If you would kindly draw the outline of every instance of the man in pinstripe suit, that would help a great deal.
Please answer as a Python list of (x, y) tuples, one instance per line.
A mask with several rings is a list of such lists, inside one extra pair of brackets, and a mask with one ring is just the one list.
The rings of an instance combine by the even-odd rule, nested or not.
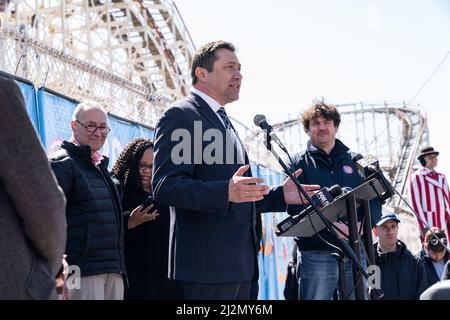
[[(153, 188), (156, 201), (171, 208), (171, 221), (169, 263), (169, 277), (179, 281), (184, 299), (251, 299), (252, 284), (258, 279), (257, 255), (259, 244), (256, 227), (257, 213), (286, 211), (286, 204), (303, 203), (294, 184), (288, 179), (282, 186), (269, 190), (262, 179), (251, 177), (247, 154), (224, 110), (223, 106), (238, 99), (242, 77), (240, 70), (241, 66), (232, 44), (222, 41), (207, 43), (195, 53), (191, 72), (194, 87), (188, 96), (172, 105), (160, 120), (156, 129)], [(304, 186), (311, 194), (319, 186)]]

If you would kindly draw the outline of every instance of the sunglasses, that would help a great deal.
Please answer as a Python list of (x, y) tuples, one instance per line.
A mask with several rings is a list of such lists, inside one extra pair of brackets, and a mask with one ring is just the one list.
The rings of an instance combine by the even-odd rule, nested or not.
[(434, 238), (430, 240), (429, 240), (428, 244), (434, 246), (436, 246), (440, 244), (444, 246), (445, 248), (447, 245), (447, 239), (445, 238), (438, 239)]

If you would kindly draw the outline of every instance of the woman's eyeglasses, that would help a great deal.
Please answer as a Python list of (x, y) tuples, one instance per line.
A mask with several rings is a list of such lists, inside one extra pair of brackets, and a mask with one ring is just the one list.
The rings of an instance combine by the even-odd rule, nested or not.
[(141, 171), (145, 171), (145, 169), (147, 169), (151, 171), (152, 171), (153, 167), (153, 164), (149, 165), (143, 164), (145, 163), (140, 163), (139, 166), (139, 170)]

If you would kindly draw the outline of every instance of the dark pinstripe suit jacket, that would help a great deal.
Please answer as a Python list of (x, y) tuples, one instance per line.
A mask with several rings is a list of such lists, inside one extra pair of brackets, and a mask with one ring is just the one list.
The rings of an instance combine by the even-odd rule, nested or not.
[[(262, 200), (256, 203), (228, 203), (229, 180), (243, 163), (225, 163), (225, 149), (226, 131), (221, 121), (205, 101), (195, 94), (191, 94), (186, 98), (179, 101), (166, 111), (156, 128), (153, 188), (156, 201), (164, 205), (171, 206), (171, 222), (169, 264), (169, 278), (202, 283), (216, 283), (250, 281), (258, 278), (257, 253), (259, 249), (259, 240), (256, 230), (256, 214), (264, 212), (286, 211), (282, 187), (275, 188)], [(219, 129), (224, 147), (215, 150), (223, 151), (222, 160), (212, 164), (198, 157), (201, 152), (209, 153), (208, 144), (211, 148), (211, 141), (204, 141), (197, 136), (208, 136), (209, 129)], [(172, 152), (179, 156), (182, 141), (192, 146), (183, 155), (190, 160), (180, 164), (175, 164)], [(187, 139), (179, 138), (187, 133), (191, 133)], [(233, 143), (231, 149), (236, 151)], [(244, 160), (248, 163), (247, 154)]]

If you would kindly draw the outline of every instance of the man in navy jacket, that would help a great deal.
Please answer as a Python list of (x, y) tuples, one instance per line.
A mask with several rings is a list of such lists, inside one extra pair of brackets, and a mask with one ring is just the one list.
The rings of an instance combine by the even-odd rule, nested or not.
[[(239, 98), (242, 76), (240, 71), (241, 67), (232, 44), (222, 41), (207, 43), (195, 53), (191, 72), (194, 87), (189, 95), (169, 108), (159, 122), (156, 129), (153, 186), (156, 201), (164, 205), (171, 206), (171, 224), (169, 262), (169, 278), (179, 280), (184, 299), (250, 299), (255, 293), (253, 286), (258, 278), (257, 254), (259, 250), (259, 239), (256, 225), (257, 213), (286, 211), (286, 203), (303, 203), (293, 182), (288, 180), (281, 186), (272, 190), (263, 184), (264, 180), (252, 177), (249, 171), (249, 162), (246, 152), (223, 107)], [(316, 190), (318, 186), (307, 186), (307, 190)]]
[(386, 212), (377, 223), (374, 230), (375, 234), (379, 239), (378, 243), (374, 243), (375, 255), (375, 261), (380, 271), (380, 285), (381, 289), (384, 294), (383, 300), (417, 300), (427, 287), (427, 279), (423, 263), (408, 250), (406, 244), (398, 239), (398, 225), (400, 221), (396, 215), (392, 213)]
[[(323, 101), (317, 101), (302, 114), (302, 122), (304, 129), (310, 138), (308, 142), (306, 151), (293, 157), (292, 170), (302, 169), (302, 175), (297, 178), (302, 183), (317, 184), (324, 188), (337, 184), (341, 186), (354, 188), (364, 182), (364, 178), (360, 175), (353, 160), (354, 154), (336, 136), (340, 122), (340, 116), (335, 106), (329, 104)], [(304, 300), (330, 300), (338, 284), (339, 276), (337, 260), (331, 256), (333, 249), (326, 242), (337, 246), (337, 242), (327, 230), (321, 230), (319, 234), (311, 237), (300, 237), (296, 238), (299, 251), (298, 265), (299, 289), (299, 299)], [(381, 207), (379, 202), (371, 202), (372, 222), (376, 222), (381, 215)], [(348, 276), (347, 282), (349, 289), (353, 289), (353, 282), (351, 274), (351, 262), (346, 260), (346, 269)], [(289, 206), (288, 213), (293, 215), (302, 211), (305, 206)], [(334, 223), (341, 229), (346, 230), (346, 225), (342, 223)]]
[(121, 203), (118, 191), (110, 173), (107, 169), (109, 159), (99, 153), (105, 142), (110, 129), (107, 125), (107, 113), (98, 103), (86, 101), (79, 104), (74, 110), (71, 123), (72, 135), (70, 141), (63, 141), (59, 150), (53, 153), (49, 158), (50, 164), (67, 199), (66, 215), (67, 219), (67, 240), (66, 251), (68, 264), (79, 266), (81, 273), (80, 286), (73, 288), (69, 299), (78, 300), (123, 300), (124, 278), (126, 274), (124, 252), (124, 233)]

